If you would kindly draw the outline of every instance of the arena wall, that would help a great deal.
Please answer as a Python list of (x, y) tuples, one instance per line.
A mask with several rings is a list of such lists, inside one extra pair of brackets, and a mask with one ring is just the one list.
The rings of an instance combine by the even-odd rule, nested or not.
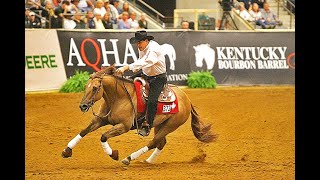
[[(168, 82), (177, 85), (186, 85), (188, 74), (193, 71), (210, 71), (219, 85), (291, 85), (295, 84), (295, 31), (290, 30), (282, 31), (263, 31), (259, 32), (245, 31), (192, 31), (170, 30), (163, 31), (153, 30), (148, 30), (148, 35), (152, 35), (159, 44), (167, 44), (162, 46), (166, 57)], [(76, 70), (87, 71), (90, 73), (100, 70), (102, 66), (109, 66), (113, 64), (119, 67), (134, 62), (137, 58), (138, 53), (137, 48), (129, 43), (129, 39), (134, 36), (134, 31), (104, 31), (82, 30), (26, 30), (26, 91), (48, 89), (58, 89), (67, 77), (73, 76)], [(53, 61), (51, 66), (43, 62), (43, 59)], [(128, 72), (124, 75), (129, 76), (133, 74)]]

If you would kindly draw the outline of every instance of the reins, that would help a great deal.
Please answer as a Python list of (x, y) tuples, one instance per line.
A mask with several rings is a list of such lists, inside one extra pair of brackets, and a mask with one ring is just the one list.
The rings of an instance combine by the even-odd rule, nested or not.
[[(133, 120), (135, 123), (137, 128), (136, 129), (138, 134), (138, 124), (137, 120), (136, 111), (134, 107), (133, 101), (132, 100), (132, 96), (131, 98), (130, 94), (127, 89), (125, 85), (124, 81), (122, 81), (124, 89), (125, 89), (126, 93), (127, 94), (131, 104), (133, 111), (134, 116), (134, 120)], [(122, 74), (122, 78), (125, 78), (123, 76)], [(117, 82), (117, 77), (116, 80)]]

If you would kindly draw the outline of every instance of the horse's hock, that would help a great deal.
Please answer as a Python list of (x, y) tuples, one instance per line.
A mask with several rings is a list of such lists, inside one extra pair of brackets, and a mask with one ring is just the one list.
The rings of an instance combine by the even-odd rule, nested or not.
[[(190, 125), (191, 119), (167, 137), (167, 144), (154, 164), (147, 164), (142, 161), (153, 152), (148, 152), (135, 161), (131, 163), (129, 167), (124, 167), (120, 161), (114, 161), (103, 152), (100, 143), (101, 134), (112, 126), (106, 126), (86, 136), (73, 151), (72, 158), (61, 158), (61, 151), (69, 140), (92, 120), (92, 112), (82, 113), (79, 109), (79, 103), (82, 97), (83, 93), (52, 93), (26, 94), (25, 102), (26, 106), (25, 118), (25, 179), (99, 179), (109, 177), (116, 179), (122, 179), (126, 176), (130, 179), (147, 179), (151, 178), (172, 179), (268, 179), (295, 179), (295, 136), (294, 127), (295, 91), (293, 86), (287, 87), (281, 87), (223, 87), (215, 89), (183, 89), (191, 100), (203, 121), (212, 124), (214, 130), (219, 136), (216, 142), (209, 144), (200, 143), (193, 135)], [(119, 159), (123, 159), (127, 155), (145, 145), (153, 137), (153, 132), (148, 137), (142, 138), (134, 130), (109, 140), (109, 144), (119, 151)], [(99, 101), (94, 108), (98, 109)]]

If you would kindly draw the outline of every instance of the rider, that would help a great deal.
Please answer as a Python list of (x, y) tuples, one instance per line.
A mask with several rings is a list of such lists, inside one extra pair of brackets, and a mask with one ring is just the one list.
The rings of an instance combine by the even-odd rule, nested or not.
[(164, 55), (160, 51), (160, 45), (155, 41), (153, 36), (148, 36), (146, 30), (143, 30), (135, 32), (135, 36), (130, 39), (130, 44), (136, 44), (138, 48), (139, 54), (139, 59), (133, 63), (124, 66), (117, 69), (115, 73), (123, 73), (128, 70), (133, 70), (131, 71), (136, 72), (142, 69), (142, 75), (145, 80), (149, 82), (149, 87), (150, 87), (147, 104), (146, 120), (142, 124), (139, 134), (143, 136), (149, 136), (150, 130), (153, 126), (153, 122), (156, 114), (158, 98), (164, 86), (167, 82), (166, 73), (166, 66), (165, 59)]

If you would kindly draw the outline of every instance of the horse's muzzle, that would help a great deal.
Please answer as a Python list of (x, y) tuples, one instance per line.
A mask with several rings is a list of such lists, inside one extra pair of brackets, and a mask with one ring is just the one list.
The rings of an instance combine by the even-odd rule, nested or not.
[(80, 106), (79, 106), (82, 112), (87, 112), (88, 111), (90, 106), (86, 104), (80, 104)]

